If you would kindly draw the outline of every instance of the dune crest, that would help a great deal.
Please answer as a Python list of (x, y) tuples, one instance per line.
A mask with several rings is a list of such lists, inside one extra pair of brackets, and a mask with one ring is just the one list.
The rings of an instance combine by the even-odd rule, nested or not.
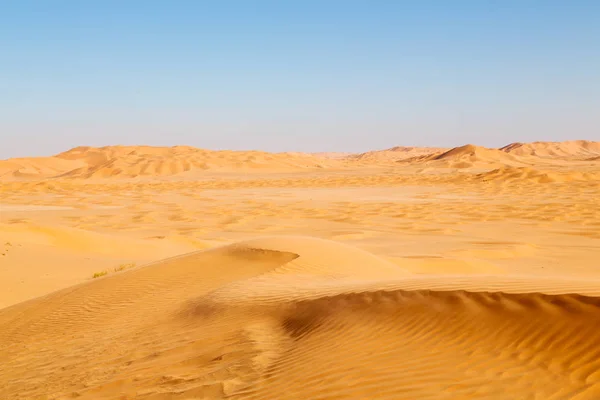
[(0, 179), (18, 181), (50, 179), (134, 179), (138, 178), (162, 180), (171, 177), (186, 179), (195, 179), (211, 172), (222, 173), (247, 172), (294, 172), (324, 170), (334, 171), (365, 167), (403, 167), (411, 165), (421, 168), (421, 172), (450, 169), (463, 171), (476, 170), (490, 170), (508, 167), (533, 167), (540, 165), (563, 168), (574, 162), (595, 162), (600, 155), (600, 142), (577, 140), (579, 141), (552, 142), (512, 143), (499, 149), (487, 148), (470, 144), (453, 148), (396, 146), (389, 149), (359, 153), (300, 153), (296, 152), (274, 153), (259, 151), (246, 151), (208, 150), (187, 146), (160, 147), (148, 146), (118, 146), (94, 147), (80, 146), (50, 157), (24, 158), (0, 160)]
[(572, 140), (574, 141), (554, 142), (512, 143), (499, 149), (507, 153), (522, 156), (535, 156), (545, 158), (567, 158), (582, 159), (591, 158), (596, 156), (600, 156), (600, 142), (581, 140)]
[(206, 171), (251, 171), (255, 170), (288, 171), (320, 168), (337, 165), (337, 160), (302, 153), (270, 153), (259, 151), (232, 151), (222, 150), (216, 151), (200, 149), (189, 146), (157, 147), (149, 146), (108, 146), (99, 148), (80, 146), (51, 157), (29, 158), (0, 161), (0, 177), (9, 178), (76, 178), (80, 179), (101, 178), (123, 178), (185, 176)]
[(506, 165), (517, 166), (523, 165), (523, 162), (513, 156), (496, 149), (492, 149), (469, 144), (464, 146), (454, 148), (441, 154), (433, 155), (425, 160), (433, 164), (444, 165), (455, 168), (485, 167), (494, 166), (502, 166)]
[(361, 163), (374, 163), (378, 164), (385, 163), (391, 163), (402, 160), (413, 159), (420, 156), (426, 156), (439, 153), (445, 151), (446, 149), (434, 147), (423, 147), (401, 146), (396, 146), (388, 149), (372, 151), (362, 153), (348, 156), (350, 160)]
[(0, 385), (5, 399), (58, 398), (102, 399), (123, 398), (158, 399), (193, 398), (280, 399), (337, 398), (419, 399), (494, 398), (597, 399), (600, 389), (600, 282), (591, 280), (537, 279), (525, 276), (418, 276), (362, 250), (325, 240), (302, 237), (265, 237), (183, 255), (81, 284), (0, 311)]

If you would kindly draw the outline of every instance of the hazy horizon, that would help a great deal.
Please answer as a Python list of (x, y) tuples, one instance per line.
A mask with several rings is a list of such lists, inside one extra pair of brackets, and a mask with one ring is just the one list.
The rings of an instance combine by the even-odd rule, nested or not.
[(498, 148), (512, 142), (583, 140), (600, 140), (600, 2), (510, 1), (499, 3), (470, 1), (442, 2), (353, 1), (251, 2), (232, 1), (225, 3), (137, 1), (30, 1), (0, 3), (0, 133), (2, 140), (0, 158), (53, 155), (77, 146), (136, 145), (187, 145), (209, 149), (317, 152), (359, 152), (400, 146), (457, 147), (468, 143)]
[[(194, 147), (200, 149), (212, 151), (219, 151), (223, 150), (234, 151), (264, 151), (274, 153), (291, 153), (295, 152), (311, 154), (314, 153), (329, 153), (352, 154), (357, 154), (375, 151), (389, 150), (395, 147), (436, 148), (448, 148), (448, 149), (472, 145), (486, 147), (477, 143), (466, 143), (449, 146), (414, 146), (403, 144), (398, 144), (383, 148), (367, 148), (357, 151), (322, 151), (318, 150), (314, 151), (306, 151), (304, 152), (292, 150), (270, 151), (259, 148), (240, 148), (236, 149), (226, 148), (210, 148), (199, 146), (195, 146), (183, 143), (169, 144), (154, 144), (150, 145), (143, 143), (132, 143), (128, 144), (116, 143), (104, 145), (92, 146), (84, 144), (72, 146), (53, 153), (43, 154), (34, 154), (13, 156), (6, 158), (0, 158), (2, 160), (15, 158), (44, 157), (53, 156), (81, 147), (99, 148), (106, 147), (116, 147), (120, 146), (127, 147), (129, 146), (134, 147), (174, 147), (178, 146), (185, 147)], [(494, 146), (490, 148), (501, 148), (518, 142), (511, 142), (498, 146)], [(586, 140), (588, 139), (569, 139), (561, 142)], [(535, 143), (533, 142), (519, 142), (522, 143)], [(542, 141), (545, 142), (552, 142), (550, 141)]]

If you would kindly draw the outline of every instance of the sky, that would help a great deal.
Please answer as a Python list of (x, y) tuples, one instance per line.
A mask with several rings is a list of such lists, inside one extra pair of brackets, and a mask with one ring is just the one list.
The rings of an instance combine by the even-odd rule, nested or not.
[(138, 1), (132, 0), (0, 0), (0, 158), (51, 155), (76, 146), (133, 145), (188, 145), (210, 149), (285, 151), (331, 151), (354, 152), (398, 146), (456, 146), (472, 143), (493, 148), (517, 141), (600, 140), (600, 1), (508, 0), (401, 1), (305, 0)]

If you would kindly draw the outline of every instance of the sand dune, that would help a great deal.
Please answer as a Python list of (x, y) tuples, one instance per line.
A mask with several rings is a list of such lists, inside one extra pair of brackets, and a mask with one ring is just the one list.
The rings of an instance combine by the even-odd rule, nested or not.
[(534, 156), (546, 158), (567, 158), (584, 159), (596, 156), (600, 156), (600, 142), (581, 140), (573, 140), (575, 141), (555, 142), (512, 143), (500, 149), (511, 154), (522, 156)]
[(212, 171), (232, 171), (275, 170), (286, 171), (311, 168), (320, 168), (337, 165), (335, 160), (302, 153), (270, 153), (258, 151), (217, 151), (205, 150), (187, 146), (162, 147), (142, 146), (108, 146), (103, 148), (78, 147), (51, 157), (17, 159), (0, 161), (0, 175), (4, 178), (115, 178), (156, 177), (187, 175), (197, 172)]
[(400, 160), (404, 160), (422, 156), (426, 156), (443, 152), (448, 149), (433, 147), (421, 147), (399, 146), (387, 149), (375, 151), (371, 151), (353, 155), (349, 155), (347, 158), (354, 161), (362, 163), (374, 163), (378, 164), (387, 163), (391, 163)]
[(519, 158), (496, 149), (492, 149), (468, 144), (464, 146), (454, 148), (440, 154), (434, 154), (420, 158), (414, 161), (425, 163), (431, 166), (455, 168), (459, 169), (478, 168), (489, 168), (505, 166), (522, 166), (527, 165)]
[(479, 146), (469, 145), (448, 149), (433, 147), (413, 147), (399, 146), (384, 150), (356, 154), (344, 153), (270, 153), (258, 151), (214, 151), (185, 146), (164, 147), (136, 146), (77, 147), (51, 157), (27, 158), (0, 160), (0, 180), (64, 179), (151, 178), (177, 177), (194, 179), (209, 172), (289, 172), (307, 170), (353, 168), (367, 166), (393, 166), (410, 164), (427, 168), (457, 169), (464, 170), (471, 169), (488, 170), (506, 167), (523, 167), (541, 164), (551, 164), (555, 161), (574, 160), (594, 161), (600, 154), (600, 142), (580, 141), (556, 142), (512, 143), (500, 149), (492, 149)]
[(346, 152), (317, 152), (315, 153), (311, 153), (312, 155), (328, 159), (344, 159), (350, 157), (354, 155), (354, 153)]
[(358, 249), (322, 240), (298, 237), (277, 237), (252, 240), (177, 257), (102, 278), (36, 299), (0, 311), (0, 381), (5, 399), (64, 398), (100, 399), (129, 398), (152, 399), (198, 398), (283, 399), (385, 398), (394, 399), (520, 398), (597, 399), (600, 389), (600, 281), (590, 281), (487, 276), (414, 276), (394, 265)]
[(404, 164), (412, 164), (416, 165), (423, 164), (430, 168), (451, 168), (463, 170), (484, 170), (531, 167), (541, 166), (554, 167), (565, 161), (572, 160), (593, 161), (600, 153), (600, 142), (595, 142), (579, 140), (580, 141), (554, 142), (513, 143), (499, 149), (489, 148), (469, 144), (451, 149), (446, 151), (434, 152), (430, 154), (424, 154), (398, 160)]
[(537, 183), (568, 182), (577, 180), (584, 181), (590, 181), (600, 179), (600, 174), (591, 172), (571, 171), (555, 172), (557, 171), (543, 171), (528, 167), (504, 167), (488, 172), (476, 175), (476, 179), (483, 181), (515, 181), (519, 182), (528, 181), (533, 181)]
[(397, 148), (358, 155), (210, 151), (189, 147), (112, 146), (101, 148), (79, 147), (52, 157), (0, 160), (0, 399), (436, 399), (599, 399), (600, 391), (600, 284), (597, 255), (600, 250), (600, 169), (592, 142), (492, 149), (469, 145), (447, 150)]
[(316, 157), (303, 154), (274, 154), (256, 151), (211, 151), (179, 146), (171, 148), (157, 148), (137, 147), (130, 149), (123, 154), (109, 158), (103, 162), (92, 164), (85, 168), (67, 172), (63, 177), (89, 178), (100, 178), (117, 177), (122, 178), (174, 176), (209, 170), (227, 171), (236, 170), (242, 170), (246, 171), (259, 169), (280, 170), (292, 170), (302, 168), (321, 168), (324, 161)]
[(11, 179), (41, 178), (52, 177), (62, 173), (65, 171), (82, 167), (86, 164), (79, 160), (67, 160), (49, 157), (43, 157), (35, 158), (16, 158), (5, 160), (0, 160), (0, 179), (4, 180)]
[[(96, 272), (117, 270), (120, 265), (151, 261), (209, 246), (204, 246), (196, 241), (173, 235), (158, 240), (153, 238), (138, 239), (80, 229), (61, 226), (30, 223), (0, 223), (0, 257), (0, 279), (2, 286), (0, 301), (0, 308), (87, 280)], [(64, 210), (29, 206), (21, 209), (23, 213), (63, 212)], [(0, 209), (6, 213), (17, 209), (2, 205)]]

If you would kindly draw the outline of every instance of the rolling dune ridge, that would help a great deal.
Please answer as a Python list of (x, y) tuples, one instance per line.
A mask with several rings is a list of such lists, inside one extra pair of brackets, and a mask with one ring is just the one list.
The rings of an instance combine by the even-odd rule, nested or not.
[(600, 156), (600, 142), (587, 141), (583, 140), (573, 140), (575, 141), (557, 142), (544, 142), (522, 143), (512, 143), (500, 149), (505, 152), (523, 156), (535, 156), (549, 158), (557, 158), (555, 157), (577, 159), (596, 156)]
[(326, 398), (522, 398), (595, 399), (600, 389), (600, 282), (534, 279), (530, 277), (456, 276), (415, 277), (372, 255), (336, 243), (302, 237), (277, 237), (248, 241), (170, 259), (70, 288), (0, 311), (1, 353), (0, 380), (8, 384), (4, 392), (7, 399), (36, 398), (139, 398), (144, 399), (197, 398)]
[(51, 157), (0, 160), (0, 176), (6, 179), (63, 178), (77, 178), (81, 179), (108, 178), (165, 177), (185, 174), (189, 175), (207, 170), (230, 171), (265, 169), (284, 171), (311, 168), (320, 168), (337, 165), (335, 160), (302, 153), (269, 153), (258, 151), (215, 151), (200, 149), (188, 146), (161, 147), (143, 146), (110, 146), (99, 148), (81, 146)]
[(382, 164), (387, 163), (391, 163), (408, 159), (413, 159), (416, 157), (440, 153), (448, 149), (425, 147), (415, 147), (397, 146), (389, 149), (375, 151), (371, 151), (354, 155), (349, 155), (348, 158), (356, 162), (365, 164), (374, 163)]
[(388, 149), (357, 154), (308, 153), (270, 153), (258, 151), (217, 151), (201, 149), (189, 146), (158, 147), (146, 146), (108, 146), (99, 148), (80, 146), (51, 157), (24, 158), (0, 160), (0, 179), (11, 180), (71, 178), (75, 179), (138, 178), (182, 177), (193, 179), (208, 171), (233, 172), (246, 172), (275, 171), (284, 172), (333, 168), (339, 169), (369, 166), (392, 166), (396, 163), (426, 164), (430, 168), (483, 169), (494, 169), (507, 166), (520, 167), (555, 161), (574, 160), (592, 161), (600, 155), (600, 142), (580, 141), (554, 142), (514, 143), (496, 150), (470, 144), (450, 149), (430, 147), (414, 147), (398, 146)]

